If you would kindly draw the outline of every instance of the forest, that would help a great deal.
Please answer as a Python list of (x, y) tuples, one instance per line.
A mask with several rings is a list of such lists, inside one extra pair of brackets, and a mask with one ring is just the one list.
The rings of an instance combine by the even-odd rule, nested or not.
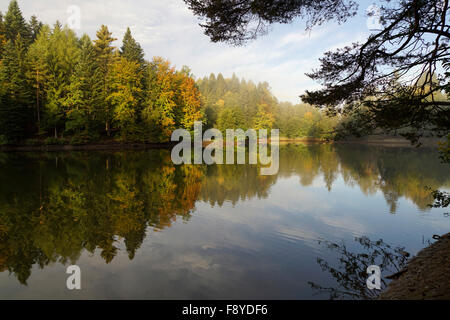
[(24, 18), (17, 2), (12, 0), (4, 17), (0, 11), (0, 145), (15, 144), (70, 144), (74, 145), (102, 141), (133, 142), (167, 142), (175, 128), (192, 130), (194, 121), (202, 121), (207, 129), (213, 127), (223, 130), (227, 128), (258, 129), (275, 127), (280, 129), (281, 135), (289, 138), (302, 137), (329, 138), (336, 122), (308, 104), (295, 105), (280, 102), (273, 96), (267, 83), (255, 83), (236, 77), (226, 79), (220, 74), (196, 80), (189, 67), (185, 66), (178, 70), (166, 59), (157, 56), (146, 61), (143, 49), (133, 37), (129, 27), (124, 35), (120, 49), (114, 46), (116, 39), (105, 25), (100, 26), (93, 41), (86, 33), (79, 38), (74, 31), (57, 21), (53, 26), (45, 25), (34, 15), (28, 22)]
[(170, 136), (172, 130), (177, 127), (190, 128), (195, 120), (201, 119), (201, 97), (194, 80), (184, 68), (177, 70), (162, 58), (156, 57), (146, 62), (141, 46), (134, 40), (129, 29), (125, 33), (120, 50), (113, 46), (115, 39), (104, 24), (100, 27), (93, 42), (86, 34), (79, 39), (73, 31), (57, 22), (51, 27), (43, 24), (35, 17), (26, 22), (16, 1), (12, 1), (4, 17), (0, 16), (0, 135), (2, 143), (14, 143), (34, 138), (37, 143), (44, 138), (47, 143), (63, 143), (67, 141), (73, 144), (99, 140), (103, 136), (122, 141), (166, 141)]
[(271, 94), (269, 84), (266, 82), (255, 84), (251, 81), (240, 79), (234, 74), (231, 78), (225, 79), (222, 74), (212, 74), (208, 77), (200, 78), (197, 83), (203, 99), (204, 118), (208, 127), (213, 127), (223, 131), (228, 128), (261, 129), (278, 128), (282, 137), (293, 138), (303, 137), (324, 138), (331, 138), (333, 129), (338, 122), (336, 117), (330, 118), (309, 104), (294, 104), (287, 102), (280, 102)]
[[(409, 116), (415, 102), (401, 103), (401, 107), (390, 98), (385, 103), (383, 95), (372, 95), (364, 97), (358, 101), (348, 101), (343, 108), (324, 108), (322, 104), (305, 97), (297, 104), (279, 101), (272, 93), (268, 82), (257, 83), (240, 78), (234, 73), (229, 79), (218, 73), (196, 79), (189, 67), (183, 66), (178, 69), (163, 57), (153, 57), (148, 61), (141, 45), (133, 38), (130, 28), (124, 33), (120, 47), (114, 47), (117, 40), (105, 25), (100, 26), (93, 41), (86, 33), (79, 38), (74, 31), (57, 21), (53, 26), (45, 25), (34, 16), (26, 22), (16, 0), (12, 0), (5, 14), (0, 13), (0, 145), (84, 144), (101, 142), (160, 143), (168, 142), (174, 129), (181, 128), (192, 131), (194, 121), (203, 121), (203, 128), (234, 129), (262, 129), (279, 128), (281, 138), (310, 138), (326, 140), (334, 140), (354, 136), (366, 136), (374, 133), (401, 135), (412, 140), (422, 136), (445, 136), (448, 106), (441, 107), (443, 114), (426, 113), (431, 118), (418, 125), (413, 119), (404, 123), (390, 114)], [(441, 81), (436, 73), (424, 72), (413, 86), (404, 86), (397, 75), (388, 85), (391, 92), (399, 92), (396, 97), (407, 92), (421, 90), (427, 97), (422, 99), (448, 103), (448, 98), (437, 84)]]
[[(98, 20), (86, 35), (64, 24), (60, 8), (49, 8), (48, 2), (33, 3), (33, 10), (42, 16), (29, 16), (32, 1), (4, 0), (0, 7), (0, 182), (0, 277), (0, 298), (95, 298), (256, 299), (301, 299), (322, 298), (324, 290), (337, 299), (341, 288), (351, 299), (378, 299), (379, 292), (367, 287), (367, 266), (380, 266), (384, 278), (405, 277), (409, 267), (391, 273), (386, 265), (422, 255), (419, 251), (436, 240), (448, 240), (450, 193), (450, 33), (448, 0), (379, 0), (380, 29), (362, 30), (363, 17), (372, 16), (355, 0), (300, 1), (296, 0), (177, 0), (174, 6), (166, 1), (147, 1), (110, 8), (113, 15), (101, 19), (104, 3), (89, 3), (90, 13)], [(177, 129), (192, 130), (198, 120), (204, 129), (280, 129), (278, 172), (271, 175), (261, 174), (262, 160), (254, 164), (176, 164), (170, 150), (172, 133)], [(263, 45), (284, 53), (273, 62), (265, 50), (262, 60), (298, 69), (318, 85), (298, 94), (298, 102), (279, 100), (268, 82), (232, 71), (253, 69), (240, 67), (254, 57), (250, 54), (231, 63), (212, 54), (220, 51), (230, 59), (237, 57), (224, 47), (212, 48), (211, 43), (243, 46), (271, 32), (276, 36)], [(300, 32), (298, 24), (284, 30), (275, 28), (302, 20), (308, 32), (323, 24), (326, 37), (316, 39), (325, 46), (316, 69), (310, 70), (316, 50), (299, 50), (316, 44), (296, 42), (293, 47), (271, 45)], [(68, 265), (78, 265), (83, 271), (83, 291), (64, 291)], [(426, 257), (429, 262), (418, 270), (448, 269), (444, 254), (438, 259)], [(439, 291), (443, 272), (430, 271), (439, 281), (437, 286), (416, 282), (415, 289)], [(187, 66), (215, 59), (205, 72)], [(181, 21), (184, 32), (192, 27), (194, 38), (174, 27)], [(339, 49), (334, 44), (343, 45), (348, 36), (357, 41)], [(342, 30), (328, 23), (353, 24)], [(278, 86), (299, 78), (288, 75)], [(267, 67), (264, 74), (287, 69)], [(172, 48), (187, 61), (175, 60)], [(254, 59), (261, 70), (270, 65)], [(243, 52), (264, 51), (258, 45)], [(161, 31), (163, 42), (152, 37)], [(209, 45), (202, 45), (201, 30)], [(146, 52), (148, 41), (156, 47)], [(163, 18), (157, 21), (149, 11)]]

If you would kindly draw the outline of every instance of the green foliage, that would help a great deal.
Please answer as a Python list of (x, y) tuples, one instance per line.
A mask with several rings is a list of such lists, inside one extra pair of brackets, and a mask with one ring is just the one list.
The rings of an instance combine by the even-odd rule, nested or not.
[(202, 103), (199, 91), (192, 78), (187, 75), (186, 72), (177, 72), (168, 61), (156, 56), (149, 64), (147, 70), (147, 78), (146, 82), (148, 86), (144, 106), (141, 114), (144, 126), (144, 129), (153, 141), (162, 142), (168, 141), (173, 130), (179, 128), (192, 129), (195, 121), (200, 121), (204, 115), (201, 113)]
[(43, 27), (43, 23), (39, 21), (38, 21), (37, 17), (33, 15), (30, 20), (29, 25), (31, 33), (31, 41), (34, 42), (39, 34), (42, 27)]
[(184, 128), (192, 132), (195, 121), (203, 121), (206, 128), (217, 127), (223, 130), (230, 128), (255, 129), (279, 128), (282, 135), (290, 137), (326, 137), (332, 129), (334, 123), (307, 105), (283, 107), (272, 94), (268, 84), (241, 80), (235, 75), (226, 80), (221, 73), (195, 81), (190, 68), (184, 65), (179, 71), (163, 58), (155, 58), (145, 62), (143, 49), (127, 28), (120, 51), (113, 46), (115, 39), (107, 26), (101, 25), (93, 42), (86, 34), (79, 39), (73, 31), (57, 22), (52, 28), (43, 24), (33, 15), (28, 24), (24, 19), (16, 1), (12, 1), (4, 20), (0, 14), (0, 132), (12, 143), (37, 135), (51, 136), (55, 139), (66, 137), (75, 144), (81, 144), (103, 136), (122, 141), (167, 142), (175, 128)]
[(87, 35), (83, 35), (79, 41), (80, 51), (79, 59), (74, 68), (71, 78), (66, 101), (67, 111), (67, 120), (65, 126), (65, 131), (70, 134), (78, 134), (82, 131), (86, 131), (90, 133), (96, 132), (101, 126), (101, 95), (103, 88), (102, 80), (99, 76), (95, 50), (91, 40)]
[(125, 58), (130, 61), (133, 61), (138, 63), (142, 65), (144, 62), (144, 52), (142, 48), (138, 42), (132, 37), (130, 28), (127, 28), (127, 30), (124, 36), (123, 40), (123, 44), (120, 50), (120, 54)]
[(222, 131), (239, 128), (245, 129), (268, 129), (275, 128), (280, 129), (280, 135), (289, 138), (310, 137), (332, 139), (334, 135), (334, 128), (338, 121), (325, 115), (312, 106), (306, 104), (294, 105), (290, 103), (279, 103), (272, 94), (267, 83), (261, 83), (255, 84), (250, 81), (240, 80), (234, 73), (232, 78), (226, 79), (220, 73), (217, 77), (212, 74), (208, 77), (198, 80), (198, 85), (202, 94), (204, 103), (203, 112), (205, 116), (207, 128), (215, 127)]
[(107, 99), (111, 92), (108, 83), (108, 75), (111, 64), (114, 62), (115, 54), (114, 56), (115, 47), (112, 46), (112, 42), (118, 39), (112, 37), (112, 33), (109, 32), (108, 27), (103, 24), (98, 32), (97, 30), (97, 39), (93, 41), (95, 43), (94, 47), (96, 54), (97, 74), (100, 84), (99, 102), (100, 101), (99, 107), (99, 114), (100, 118), (105, 124), (105, 129), (109, 137), (111, 134), (112, 108)]
[(201, 96), (189, 68), (184, 67), (179, 72), (166, 61), (156, 59), (151, 63), (144, 60), (144, 53), (139, 43), (134, 40), (129, 27), (124, 35), (122, 48), (118, 51), (113, 45), (115, 39), (106, 25), (101, 26), (94, 41), (84, 34), (79, 40), (73, 31), (57, 22), (52, 28), (42, 23), (33, 15), (28, 24), (24, 19), (16, 1), (11, 1), (8, 11), (4, 18), (0, 13), (0, 133), (10, 142), (18, 142), (35, 135), (53, 136), (47, 143), (56, 143), (66, 135), (75, 145), (100, 140), (105, 133), (109, 139), (118, 139), (122, 141), (167, 141), (175, 127), (192, 129), (194, 121), (203, 119)]
[(3, 145), (7, 145), (8, 143), (8, 138), (4, 135), (0, 135), (0, 146)]
[(235, 74), (229, 79), (225, 79), (222, 74), (215, 75), (211, 73), (210, 77), (205, 77), (197, 82), (203, 97), (204, 106), (203, 111), (205, 115), (207, 128), (216, 127), (222, 130), (228, 128), (239, 128), (246, 129), (255, 127), (255, 121), (262, 122), (261, 114), (257, 115), (261, 105), (264, 105), (264, 111), (270, 119), (278, 102), (271, 93), (267, 83), (263, 83), (256, 85), (252, 82), (238, 79)]
[(83, 145), (89, 143), (91, 140), (90, 136), (86, 134), (81, 134), (79, 135), (73, 136), (70, 140), (70, 145)]
[[(438, 137), (447, 136), (450, 125), (450, 102), (446, 99), (442, 99), (444, 91), (450, 93), (449, 68), (450, 51), (449, 46), (450, 31), (448, 1), (436, 0), (403, 0), (380, 6), (380, 30), (368, 34), (366, 39), (336, 50), (326, 51), (320, 61), (320, 66), (306, 75), (321, 84), (322, 88), (318, 90), (306, 90), (305, 94), (301, 95), (302, 101), (323, 109), (332, 114), (348, 111), (354, 114), (354, 108), (363, 108), (364, 116), (359, 117), (360, 126), (349, 123), (356, 132), (359, 126), (365, 128), (357, 133), (364, 134), (365, 129), (372, 127), (380, 128), (384, 130), (403, 130), (402, 135), (415, 143), (423, 136), (432, 134)], [(308, 29), (330, 20), (342, 22), (357, 13), (358, 5), (356, 1), (337, 1), (333, 0), (313, 1), (296, 1), (260, 0), (238, 1), (231, 0), (209, 1), (184, 0), (195, 15), (204, 20), (201, 26), (213, 42), (229, 42), (239, 45), (266, 33), (273, 23), (289, 23), (298, 17), (306, 20)], [(444, 75), (437, 76), (436, 72), (444, 67)]]
[(24, 42), (19, 33), (15, 41), (8, 40), (5, 50), (3, 59), (0, 64), (0, 133), (6, 136), (9, 141), (13, 142), (21, 140), (26, 136), (32, 114), (30, 106), (30, 100), (31, 93), (27, 82), (24, 76), (28, 68), (26, 60), (26, 50)]
[(226, 129), (232, 129), (245, 128), (244, 115), (241, 108), (237, 107), (223, 107), (219, 112), (217, 123), (217, 128), (225, 133)]
[(57, 138), (53, 137), (48, 137), (44, 140), (44, 144), (47, 145), (60, 145), (64, 144), (64, 140), (62, 139)]
[(5, 15), (4, 19), (4, 23), (5, 27), (7, 40), (11, 41), (15, 42), (19, 34), (26, 47), (31, 41), (31, 32), (30, 27), (24, 18), (16, 0), (12, 0), (9, 5), (8, 10)]
[(139, 64), (135, 61), (129, 60), (123, 57), (116, 60), (111, 67), (108, 81), (111, 88), (111, 94), (107, 97), (107, 101), (111, 103), (113, 110), (113, 119), (121, 131), (122, 139), (127, 141), (127, 135), (133, 134), (137, 128), (138, 117), (139, 111), (138, 107), (139, 103), (138, 96), (141, 91), (140, 85), (142, 78), (142, 74), (139, 70)]
[(31, 138), (32, 139), (28, 139), (25, 141), (25, 145), (30, 146), (34, 146), (41, 145), (42, 143), (39, 139)]
[(0, 13), (0, 59), (2, 58), (3, 52), (6, 45), (7, 40), (6, 29), (3, 19), (3, 16), (1, 12)]

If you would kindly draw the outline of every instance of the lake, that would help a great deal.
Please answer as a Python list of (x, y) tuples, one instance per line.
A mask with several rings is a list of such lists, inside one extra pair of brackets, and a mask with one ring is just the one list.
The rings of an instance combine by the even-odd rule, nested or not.
[[(43, 299), (311, 299), (366, 299), (375, 296), (365, 285), (367, 264), (381, 265), (384, 286), (389, 280), (384, 279), (405, 264), (407, 252), (413, 255), (434, 241), (431, 236), (450, 232), (450, 218), (445, 209), (430, 209), (431, 198), (425, 187), (450, 189), (450, 166), (440, 165), (437, 150), (424, 148), (372, 146), (353, 144), (290, 144), (281, 146), (279, 174), (271, 176), (260, 176), (258, 165), (172, 165), (169, 150), (64, 152), (46, 153), (0, 153), (0, 299), (38, 298)], [(67, 290), (66, 267), (76, 263), (81, 269), (81, 290)]]

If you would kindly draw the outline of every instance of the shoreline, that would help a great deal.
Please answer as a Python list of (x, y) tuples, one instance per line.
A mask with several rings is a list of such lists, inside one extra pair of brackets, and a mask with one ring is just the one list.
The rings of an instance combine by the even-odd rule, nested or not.
[[(21, 144), (0, 146), (0, 152), (39, 152), (62, 151), (116, 150), (134, 150), (157, 149), (165, 149), (170, 148), (178, 144), (178, 141), (138, 143), (140, 142), (126, 142), (104, 141), (77, 145), (63, 144), (47, 145), (43, 144), (31, 145)], [(409, 140), (398, 138), (372, 139), (365, 139), (329, 140), (318, 138), (293, 138), (279, 137), (279, 144), (339, 144), (350, 144), (371, 145), (391, 147), (414, 147)], [(422, 139), (422, 147), (437, 147), (439, 140), (433, 139)], [(211, 141), (202, 141), (204, 147), (211, 143)]]
[(450, 281), (448, 275), (450, 268), (450, 233), (440, 236), (438, 240), (429, 246), (419, 251), (416, 256), (410, 259), (407, 263), (406, 267), (400, 272), (398, 277), (389, 284), (385, 291), (381, 293), (379, 299), (384, 300), (437, 300), (446, 300), (450, 299)]
[(134, 150), (157, 149), (165, 149), (174, 146), (178, 142), (166, 142), (164, 143), (97, 143), (78, 145), (10, 145), (0, 146), (0, 152), (40, 152), (63, 151), (86, 151), (93, 150), (91, 151), (104, 150), (106, 151), (111, 150)]

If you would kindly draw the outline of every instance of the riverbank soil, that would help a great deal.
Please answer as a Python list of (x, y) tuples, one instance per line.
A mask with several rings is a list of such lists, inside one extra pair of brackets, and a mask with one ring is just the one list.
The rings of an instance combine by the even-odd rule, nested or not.
[(435, 300), (450, 299), (450, 233), (444, 235), (437, 241), (428, 247), (423, 249), (414, 257), (408, 263), (405, 272), (400, 275), (398, 279), (392, 281), (388, 286), (387, 290), (380, 295), (380, 299), (391, 300), (401, 299), (416, 300), (430, 299)]

